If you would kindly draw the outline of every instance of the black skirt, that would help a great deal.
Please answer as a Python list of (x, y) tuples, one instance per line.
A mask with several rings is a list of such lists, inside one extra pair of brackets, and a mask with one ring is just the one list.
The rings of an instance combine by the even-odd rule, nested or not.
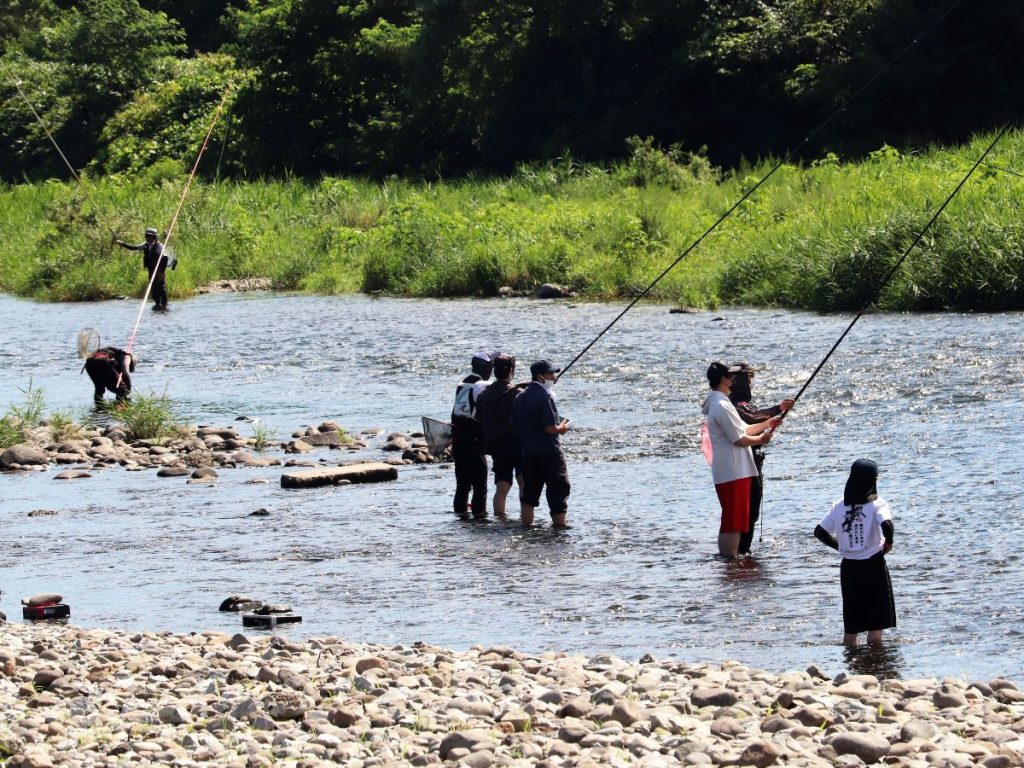
[(883, 551), (866, 560), (842, 559), (840, 572), (843, 608), (844, 631), (848, 634), (891, 628), (896, 626), (895, 606), (890, 576), (886, 564)]

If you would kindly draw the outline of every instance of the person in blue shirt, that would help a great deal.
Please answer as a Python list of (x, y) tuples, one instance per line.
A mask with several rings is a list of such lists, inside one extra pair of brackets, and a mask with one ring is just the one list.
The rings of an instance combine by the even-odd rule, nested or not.
[(547, 360), (540, 360), (530, 366), (532, 381), (517, 397), (513, 406), (512, 419), (520, 435), (523, 455), (523, 485), (521, 501), (521, 521), (525, 528), (533, 525), (535, 507), (539, 505), (541, 493), (544, 489), (553, 527), (566, 528), (567, 502), (571, 488), (564, 456), (560, 443), (560, 436), (569, 430), (569, 421), (559, 417), (557, 406), (551, 392), (560, 370)]

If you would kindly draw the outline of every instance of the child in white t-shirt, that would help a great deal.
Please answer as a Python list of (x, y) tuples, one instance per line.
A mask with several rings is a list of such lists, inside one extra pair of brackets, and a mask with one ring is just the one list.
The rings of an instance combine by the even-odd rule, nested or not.
[(856, 646), (858, 633), (867, 632), (868, 643), (881, 643), (884, 629), (897, 626), (891, 582), (884, 555), (892, 549), (894, 532), (889, 504), (877, 494), (877, 465), (872, 460), (858, 459), (852, 466), (842, 499), (836, 502), (815, 529), (814, 536), (827, 545), (838, 550), (843, 558), (840, 568), (844, 626), (844, 643)]

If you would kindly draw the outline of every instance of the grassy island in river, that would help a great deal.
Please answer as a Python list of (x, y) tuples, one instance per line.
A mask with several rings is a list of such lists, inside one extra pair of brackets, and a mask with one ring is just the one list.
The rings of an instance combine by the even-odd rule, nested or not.
[[(630, 160), (612, 167), (582, 166), (572, 161), (522, 167), (513, 177), (427, 183), (396, 180), (380, 183), (338, 178), (196, 184), (188, 195), (172, 243), (181, 262), (168, 281), (172, 296), (188, 296), (198, 287), (218, 279), (265, 277), (278, 289), (323, 293), (374, 291), (411, 296), (491, 296), (504, 286), (529, 292), (546, 281), (567, 285), (588, 298), (632, 297), (650, 282), (776, 162), (770, 159), (727, 170), (713, 168), (702, 155), (662, 150), (649, 141), (633, 140)], [(806, 166), (785, 165), (658, 285), (651, 298), (697, 306), (735, 304), (828, 310), (858, 309), (992, 138), (981, 135), (967, 145), (908, 154), (886, 147), (855, 163), (830, 156)], [(0, 186), (0, 290), (48, 301), (96, 300), (143, 292), (146, 277), (137, 257), (111, 244), (111, 228), (128, 241), (140, 240), (144, 226), (167, 227), (185, 179), (157, 165), (142, 177), (91, 179), (88, 197), (75, 183), (51, 182)], [(894, 310), (1018, 310), (1024, 308), (1024, 181), (1012, 172), (1024, 168), (1024, 132), (1009, 133), (939, 219), (882, 294), (878, 307)]]

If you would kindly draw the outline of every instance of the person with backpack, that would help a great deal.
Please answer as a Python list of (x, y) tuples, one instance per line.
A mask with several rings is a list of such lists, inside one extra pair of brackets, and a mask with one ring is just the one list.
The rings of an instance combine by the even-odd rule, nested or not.
[(94, 386), (94, 402), (97, 407), (103, 407), (106, 389), (116, 394), (116, 402), (128, 401), (132, 386), (129, 374), (135, 371), (136, 360), (134, 355), (116, 347), (104, 347), (96, 351), (86, 359), (83, 369), (89, 376)]
[[(154, 311), (166, 311), (168, 307), (168, 300), (165, 273), (168, 266), (168, 258), (164, 251), (164, 245), (158, 239), (158, 231), (151, 227), (145, 230), (145, 242), (137, 245), (130, 244), (120, 240), (114, 241), (121, 247), (131, 250), (143, 252), (143, 265), (147, 271), (154, 303)], [(176, 262), (169, 265), (173, 271), (176, 266)]]
[(493, 359), (493, 372), (496, 380), (488, 385), (477, 399), (477, 417), (480, 427), (483, 452), (491, 456), (495, 487), (492, 503), (495, 517), (505, 518), (507, 498), (514, 479), (522, 490), (522, 443), (518, 432), (512, 421), (513, 406), (517, 397), (526, 384), (513, 384), (512, 379), (515, 373), (516, 361), (511, 355), (499, 354)]
[(486, 517), (487, 465), (481, 443), (480, 427), (477, 418), (477, 400), (486, 387), (492, 372), (492, 354), (482, 350), (474, 354), (471, 360), (472, 372), (457, 387), (451, 418), (452, 428), (452, 439), (451, 450), (455, 468), (456, 486), (453, 502), (454, 512), (462, 517), (469, 511), (475, 519)]

